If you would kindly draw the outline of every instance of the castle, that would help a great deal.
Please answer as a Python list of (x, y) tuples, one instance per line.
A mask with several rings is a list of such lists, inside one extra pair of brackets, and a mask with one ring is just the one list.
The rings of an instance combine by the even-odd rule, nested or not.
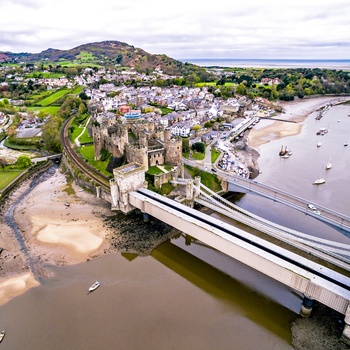
[(125, 158), (127, 163), (137, 163), (143, 166), (146, 170), (152, 166), (166, 164), (174, 166), (179, 166), (182, 162), (182, 141), (181, 137), (172, 137), (171, 130), (160, 126), (156, 127), (153, 122), (143, 121), (139, 120), (132, 123), (122, 123), (113, 121), (110, 119), (104, 118), (100, 124), (96, 122), (92, 122), (92, 134), (94, 142), (94, 154), (95, 160), (100, 160), (103, 150), (107, 150), (114, 158), (119, 159)]

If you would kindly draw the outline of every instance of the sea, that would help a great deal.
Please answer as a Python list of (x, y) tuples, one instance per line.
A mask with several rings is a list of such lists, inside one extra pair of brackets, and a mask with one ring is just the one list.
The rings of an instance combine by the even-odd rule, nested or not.
[(181, 58), (180, 61), (184, 63), (191, 63), (203, 67), (236, 67), (247, 68), (251, 67), (256, 68), (322, 68), (340, 70), (350, 70), (350, 59), (279, 59), (245, 59), (223, 58)]
[[(251, 350), (289, 350), (293, 349), (292, 343), (291, 324), (298, 317), (302, 301), (302, 295), (282, 284), (201, 243), (190, 239), (184, 234), (179, 234), (156, 248), (150, 256), (140, 257), (128, 254), (113, 253), (73, 266), (45, 266), (52, 274), (40, 280), (40, 285), (0, 306), (0, 329), (6, 329), (6, 336), (1, 344), (1, 349), (19, 350), (100, 349), (152, 349)], [(320, 121), (315, 119), (316, 112), (306, 117), (300, 134), (269, 142), (259, 147), (259, 164), (261, 173), (255, 180), (304, 198), (316, 205), (325, 206), (350, 216), (350, 192), (348, 166), (350, 162), (350, 148), (344, 146), (344, 142), (350, 141), (350, 105), (339, 105), (331, 107)], [(275, 202), (250, 194), (232, 198), (238, 205), (268, 219), (308, 234), (350, 244), (350, 239), (348, 234), (320, 222), (316, 219)], [(289, 159), (283, 159), (278, 156), (282, 144), (294, 153)], [(87, 289), (96, 279), (102, 284), (96, 291), (87, 295)], [(312, 185), (321, 172), (327, 182), (319, 186)], [(324, 137), (315, 134), (322, 127), (327, 127), (329, 131)], [(273, 122), (262, 119), (255, 127), (262, 128)], [(331, 157), (333, 165), (332, 169), (326, 171), (325, 166)], [(233, 224), (230, 220), (219, 215), (213, 215)], [(320, 140), (322, 147), (316, 146)]]

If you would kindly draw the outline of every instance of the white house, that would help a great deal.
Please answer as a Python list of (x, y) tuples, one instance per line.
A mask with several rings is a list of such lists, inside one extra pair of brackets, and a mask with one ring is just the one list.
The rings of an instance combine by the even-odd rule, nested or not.
[(189, 125), (185, 123), (176, 123), (178, 124), (174, 124), (171, 128), (171, 132), (172, 134), (177, 136), (188, 137), (190, 134), (190, 130), (191, 130)]

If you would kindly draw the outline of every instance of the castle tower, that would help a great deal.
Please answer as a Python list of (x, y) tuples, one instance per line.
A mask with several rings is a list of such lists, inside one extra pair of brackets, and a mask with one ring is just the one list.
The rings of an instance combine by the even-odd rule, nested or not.
[(164, 137), (165, 159), (165, 163), (172, 165), (180, 165), (182, 162), (182, 138), (180, 137), (175, 137), (171, 138), (171, 130), (167, 128), (167, 129), (164, 130)]

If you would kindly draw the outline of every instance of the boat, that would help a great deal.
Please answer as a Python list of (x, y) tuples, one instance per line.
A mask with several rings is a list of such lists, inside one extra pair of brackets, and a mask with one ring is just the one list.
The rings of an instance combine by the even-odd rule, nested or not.
[(332, 168), (331, 158), (330, 158), (326, 166), (326, 170), (328, 170)]
[(327, 181), (323, 178), (321, 177), (317, 179), (316, 179), (314, 183), (316, 185), (323, 184)]
[(5, 335), (5, 330), (3, 330), (2, 332), (1, 330), (0, 337), (0, 343), (2, 341)]
[(287, 146), (284, 147), (283, 144), (279, 153), (279, 156), (285, 158), (289, 158), (290, 155), (292, 155), (292, 151), (287, 151)]
[(96, 281), (95, 283), (91, 285), (89, 289), (89, 293), (95, 290), (100, 286), (100, 282)]
[(321, 142), (318, 142), (317, 145), (317, 147), (321, 147)]
[(345, 141), (344, 146), (348, 146), (348, 142), (346, 142)]

